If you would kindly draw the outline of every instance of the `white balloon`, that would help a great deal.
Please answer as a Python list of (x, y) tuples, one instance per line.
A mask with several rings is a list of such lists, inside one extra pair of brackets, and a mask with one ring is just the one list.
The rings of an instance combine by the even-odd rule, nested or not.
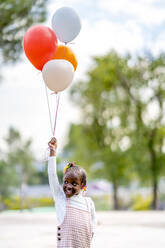
[(53, 59), (55, 60), (51, 60), (46, 63), (43, 68), (42, 73), (43, 78), (48, 88), (53, 91), (57, 93), (57, 92), (62, 91), (68, 87), (71, 83), (73, 79), (74, 73), (74, 68), (72, 64), (69, 61), (60, 59)]
[(67, 43), (73, 40), (79, 33), (81, 29), (81, 22), (79, 17), (75, 11), (75, 10), (70, 7), (62, 7), (55, 12), (52, 19), (52, 27), (56, 35), (59, 40), (65, 43)]

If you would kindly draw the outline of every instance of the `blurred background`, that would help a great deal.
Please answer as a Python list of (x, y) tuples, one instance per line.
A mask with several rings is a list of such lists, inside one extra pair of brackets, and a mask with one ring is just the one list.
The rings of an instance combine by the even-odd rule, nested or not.
[[(97, 235), (106, 239), (109, 232), (118, 234), (119, 229), (106, 229), (109, 222), (116, 227), (116, 223), (126, 225), (130, 217), (133, 224), (137, 224), (139, 218), (145, 222), (140, 224), (156, 227), (154, 244), (152, 238), (148, 238), (152, 244), (145, 243), (148, 233), (139, 243), (129, 246), (126, 239), (122, 246), (116, 242), (112, 247), (136, 248), (136, 244), (144, 248), (153, 247), (164, 247), (161, 233), (165, 225), (164, 213), (165, 207), (165, 102), (165, 45), (165, 4), (163, 0), (140, 0), (136, 1), (126, 0), (60, 0), (5, 0), (0, 3), (0, 102), (0, 216), (2, 223), (8, 223), (1, 240), (3, 248), (15, 247), (8, 243), (6, 233), (9, 228), (11, 218), (18, 218), (32, 214), (56, 213), (48, 183), (46, 155), (47, 144), (51, 137), (51, 132), (44, 88), (41, 72), (36, 70), (24, 55), (22, 44), (23, 37), (29, 26), (39, 23), (51, 27), (51, 19), (54, 12), (59, 8), (65, 6), (71, 6), (77, 11), (82, 22), (82, 30), (73, 43), (69, 44), (77, 56), (78, 66), (72, 85), (61, 94), (56, 133), (58, 141), (58, 149), (57, 160), (59, 178), (62, 182), (63, 168), (69, 160), (85, 168), (88, 174), (87, 195), (93, 198), (98, 213), (100, 228)], [(54, 96), (50, 94), (52, 114), (54, 110)], [(54, 238), (51, 246), (46, 243), (37, 247), (53, 247)], [(100, 247), (101, 243), (96, 238), (94, 247)], [(132, 211), (142, 211), (140, 216)], [(144, 233), (144, 229), (138, 229), (138, 233)], [(130, 238), (128, 234), (123, 234), (124, 237)], [(121, 210), (116, 212), (112, 210)]]

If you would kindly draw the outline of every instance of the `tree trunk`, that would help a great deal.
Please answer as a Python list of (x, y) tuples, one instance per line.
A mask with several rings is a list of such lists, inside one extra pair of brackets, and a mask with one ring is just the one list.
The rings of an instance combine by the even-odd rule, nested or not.
[(118, 200), (118, 190), (117, 183), (115, 182), (113, 182), (113, 208), (114, 210), (118, 210), (119, 209)]
[(157, 171), (156, 158), (156, 154), (154, 148), (154, 140), (156, 133), (157, 130), (155, 129), (153, 129), (150, 136), (149, 145), (149, 150), (151, 158), (151, 167), (152, 183), (152, 192), (153, 196), (152, 205), (152, 209), (155, 210), (157, 209), (157, 203), (158, 199), (157, 199), (158, 183)]
[(156, 177), (153, 183), (152, 190), (153, 197), (152, 204), (152, 208), (153, 210), (157, 210), (158, 200), (158, 194), (157, 196), (158, 189), (158, 185)]

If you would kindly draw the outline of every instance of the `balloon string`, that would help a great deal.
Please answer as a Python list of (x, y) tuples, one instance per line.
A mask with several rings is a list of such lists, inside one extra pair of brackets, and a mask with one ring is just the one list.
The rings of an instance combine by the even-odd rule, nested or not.
[(49, 102), (48, 94), (46, 85), (44, 82), (45, 86), (45, 89), (47, 101), (48, 109), (49, 113), (49, 117), (50, 123), (52, 133), (53, 135), (53, 128), (52, 123), (51, 114)]
[(60, 92), (59, 95), (57, 93), (56, 98), (56, 109), (55, 120), (54, 124), (53, 137), (55, 136), (56, 125), (57, 119), (58, 110), (60, 97)]

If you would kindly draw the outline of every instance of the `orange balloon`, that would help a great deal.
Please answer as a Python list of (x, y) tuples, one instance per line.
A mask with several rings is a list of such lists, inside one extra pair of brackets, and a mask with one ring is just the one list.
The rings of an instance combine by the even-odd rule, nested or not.
[(73, 51), (70, 47), (63, 45), (58, 45), (56, 53), (54, 58), (57, 59), (63, 59), (68, 60), (71, 64), (72, 62), (72, 64), (74, 68), (75, 71), (77, 67), (77, 65), (78, 63), (75, 55)]

